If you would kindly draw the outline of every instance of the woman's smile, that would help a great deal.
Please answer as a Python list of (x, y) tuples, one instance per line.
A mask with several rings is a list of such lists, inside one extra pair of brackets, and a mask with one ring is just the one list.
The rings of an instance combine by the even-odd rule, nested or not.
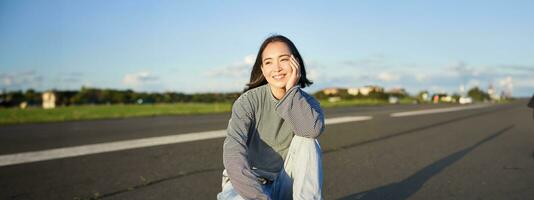
[(285, 79), (286, 74), (280, 74), (272, 76), (273, 79), (281, 81), (279, 80), (282, 80), (284, 77)]

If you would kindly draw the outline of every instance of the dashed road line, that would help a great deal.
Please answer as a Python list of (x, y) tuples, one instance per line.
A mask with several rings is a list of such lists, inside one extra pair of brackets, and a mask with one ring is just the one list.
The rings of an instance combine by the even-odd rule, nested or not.
[[(221, 130), (207, 131), (173, 135), (129, 140), (102, 143), (60, 148), (45, 150), (17, 153), (4, 155), (0, 155), (0, 167), (5, 166), (42, 161), (64, 158), (74, 157), (88, 155), (125, 150), (163, 145), (205, 140), (209, 139), (222, 138), (226, 136), (226, 129)], [(477, 104), (479, 105), (462, 106), (449, 108), (431, 109), (415, 111), (399, 112), (390, 114), (391, 117), (398, 117), (419, 115), (439, 113), (481, 108), (489, 106), (488, 104)], [(345, 116), (343, 117), (329, 118), (325, 120), (325, 124), (329, 125), (370, 120), (374, 118), (371, 116)]]
[[(28, 152), (17, 153), (4, 155), (0, 155), (0, 167), (4, 166), (27, 163), (50, 160), (64, 158), (74, 157), (94, 154), (110, 152), (124, 150), (162, 145), (188, 142), (218, 138), (222, 138), (226, 136), (226, 130), (219, 130), (199, 132), (181, 134), (166, 136), (155, 137), (102, 143), (52, 149)], [(344, 117), (330, 118), (325, 120), (325, 125), (369, 120), (373, 117), (365, 116), (348, 116)]]
[(490, 104), (475, 104), (477, 105), (462, 106), (446, 108), (432, 109), (419, 110), (415, 111), (399, 112), (390, 114), (391, 117), (401, 117), (408, 116), (421, 115), (438, 113), (449, 112), (464, 110), (475, 109), (482, 108), (490, 106)]

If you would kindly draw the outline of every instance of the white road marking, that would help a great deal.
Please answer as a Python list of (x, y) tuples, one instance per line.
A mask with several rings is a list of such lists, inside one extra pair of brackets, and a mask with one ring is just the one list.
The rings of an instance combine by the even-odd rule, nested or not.
[(490, 106), (490, 104), (476, 104), (478, 105), (461, 106), (446, 108), (432, 109), (420, 110), (416, 111), (412, 111), (393, 113), (389, 115), (392, 117), (401, 117), (408, 116), (421, 115), (437, 113), (449, 112), (456, 111), (472, 109), (476, 109)]
[[(209, 131), (190, 133), (180, 134), (168, 136), (155, 137), (120, 141), (104, 143), (85, 145), (71, 147), (57, 148), (53, 149), (2, 155), (0, 155), (0, 167), (4, 166), (27, 163), (56, 159), (80, 156), (102, 153), (124, 150), (154, 146), (181, 143), (195, 141), (218, 138), (222, 138), (226, 136), (226, 130), (221, 130)], [(429, 114), (480, 108), (490, 106), (487, 104), (483, 104), (479, 105), (463, 106), (457, 107), (403, 112), (393, 113), (389, 115), (393, 117), (398, 117)], [(330, 118), (325, 120), (325, 124), (327, 125), (360, 121), (371, 120), (372, 116), (348, 116), (344, 117)]]
[[(4, 166), (27, 163), (56, 159), (80, 156), (102, 153), (124, 150), (147, 147), (170, 144), (182, 143), (187, 142), (203, 140), (218, 138), (222, 138), (226, 136), (226, 129), (221, 130), (198, 132), (156, 137), (120, 141), (94, 144), (85, 145), (70, 147), (57, 148), (53, 149), (18, 153), (4, 155), (0, 155), (0, 167)], [(326, 125), (368, 120), (372, 119), (372, 117), (366, 116), (351, 116), (347, 117), (330, 118), (325, 120)]]
[(363, 121), (372, 119), (372, 117), (370, 116), (346, 116), (348, 117), (344, 117), (330, 118), (325, 120), (325, 124), (335, 124), (351, 122), (359, 121)]
[(217, 130), (215, 131), (211, 131), (192, 133), (182, 134), (167, 136), (155, 137), (112, 142), (68, 147), (45, 150), (29, 152), (18, 153), (0, 156), (0, 166), (12, 165), (17, 164), (41, 161), (63, 158), (80, 156), (101, 153), (116, 151), (153, 146), (177, 143), (224, 137), (226, 133), (225, 130)]

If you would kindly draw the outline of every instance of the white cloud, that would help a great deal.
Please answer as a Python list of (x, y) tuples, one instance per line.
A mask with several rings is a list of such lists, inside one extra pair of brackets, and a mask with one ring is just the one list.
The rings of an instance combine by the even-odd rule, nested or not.
[(306, 75), (308, 79), (313, 81), (319, 79), (319, 71), (317, 69), (313, 68), (308, 68), (310, 69), (306, 69)]
[[(458, 61), (452, 64), (439, 67), (435, 66), (419, 64), (408, 64), (385, 62), (386, 66), (382, 67), (370, 62), (341, 62), (341, 67), (337, 66), (321, 66), (318, 71), (320, 76), (320, 80), (315, 80), (315, 85), (334, 87), (357, 87), (369, 84), (377, 84), (387, 88), (400, 85), (410, 92), (415, 92), (423, 90), (429, 90), (435, 92), (458, 93), (460, 85), (464, 85), (466, 90), (476, 86), (482, 89), (487, 89), (490, 84), (498, 91), (509, 90), (514, 89), (514, 95), (524, 96), (534, 91), (534, 69), (529, 66), (533, 65), (523, 65), (511, 69), (510, 65), (469, 65), (463, 61)], [(511, 81), (505, 81), (501, 84), (503, 78), (510, 76)], [(314, 88), (320, 89), (323, 87), (315, 87)], [(363, 66), (367, 63), (367, 67)]]
[(399, 80), (402, 77), (398, 74), (396, 74), (389, 72), (382, 72), (377, 75), (377, 77), (378, 79), (386, 82), (390, 82)]
[(28, 71), (17, 72), (11, 73), (0, 73), (0, 87), (10, 90), (15, 90), (33, 88), (35, 89), (40, 87), (41, 86), (44, 79), (42, 75), (37, 74), (36, 72), (32, 70), (28, 70)]
[[(515, 85), (519, 87), (529, 87), (533, 88), (534, 86), (534, 78), (530, 79), (519, 79), (514, 81)], [(533, 91), (534, 93), (534, 90)]]
[(465, 62), (460, 60), (453, 64), (445, 67), (443, 69), (443, 74), (439, 75), (444, 75), (452, 77), (457, 77), (465, 79), (476, 77), (483, 79), (485, 78), (494, 76), (499, 73), (496, 66), (474, 65), (469, 65)]
[(306, 72), (307, 78), (314, 82), (319, 80), (324, 77), (322, 75), (321, 77), (323, 71), (328, 71), (328, 69), (315, 61), (308, 60), (304, 60), (306, 69)]
[(340, 63), (342, 64), (351, 67), (363, 67), (367, 68), (371, 67), (376, 67), (380, 66), (381, 67), (383, 66), (388, 62), (383, 54), (372, 54), (374, 55), (369, 55), (360, 59), (352, 60), (346, 60)]
[(419, 82), (424, 82), (428, 80), (429, 76), (428, 74), (418, 73), (417, 73), (414, 75), (416, 80)]
[(246, 55), (241, 61), (235, 62), (232, 64), (220, 67), (213, 69), (208, 72), (207, 71), (207, 76), (211, 78), (221, 78), (244, 79), (242, 78), (248, 79), (248, 75), (249, 76), (256, 58), (255, 55)]
[(9, 86), (13, 84), (13, 78), (9, 76), (5, 75), (2, 75), (1, 77), (3, 85), (8, 86)]
[(480, 88), (481, 82), (480, 80), (476, 79), (470, 79), (468, 83), (467, 84), (467, 88), (478, 87)]
[(466, 76), (473, 75), (474, 71), (473, 69), (468, 67), (466, 63), (463, 61), (459, 61), (455, 63), (448, 67), (446, 68), (449, 69), (454, 75), (461, 76)]
[(435, 85), (431, 85), (433, 86), (430, 86), (430, 91), (434, 93), (446, 93), (446, 91), (443, 87)]
[(502, 86), (513, 86), (513, 78), (510, 76), (508, 76), (499, 80), (499, 85)]
[(217, 67), (210, 69), (206, 72), (203, 75), (206, 81), (199, 87), (199, 91), (208, 92), (229, 92), (242, 91), (248, 82), (253, 65), (257, 56), (251, 54), (246, 56), (245, 56), (239, 61), (230, 64)]
[(252, 54), (247, 56), (246, 56), (243, 61), (244, 61), (244, 63), (252, 66), (255, 62), (256, 56)]
[(123, 79), (122, 82), (124, 85), (131, 86), (135, 87), (140, 86), (146, 83), (151, 82), (158, 80), (158, 77), (154, 75), (147, 71), (141, 71), (143, 72), (139, 72), (131, 74), (126, 74)]

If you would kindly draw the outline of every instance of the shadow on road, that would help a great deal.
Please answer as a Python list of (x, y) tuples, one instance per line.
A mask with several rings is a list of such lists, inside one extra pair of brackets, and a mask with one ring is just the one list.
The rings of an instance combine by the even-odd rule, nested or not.
[(393, 138), (405, 135), (417, 133), (417, 132), (432, 128), (468, 119), (485, 115), (512, 108), (512, 106), (505, 106), (494, 109), (476, 113), (447, 120), (423, 126), (408, 130), (403, 131), (377, 138), (363, 141), (343, 146), (331, 148), (332, 149), (323, 150), (323, 154), (325, 154), (356, 147), (363, 145)]
[(462, 158), (471, 151), (484, 143), (493, 139), (513, 128), (515, 125), (511, 125), (493, 134), (473, 145), (450, 155), (437, 161), (420, 170), (411, 176), (400, 182), (394, 183), (370, 190), (353, 194), (339, 199), (342, 200), (348, 200), (357, 199), (361, 200), (390, 199), (407, 199), (421, 188), (424, 183), (450, 165)]

